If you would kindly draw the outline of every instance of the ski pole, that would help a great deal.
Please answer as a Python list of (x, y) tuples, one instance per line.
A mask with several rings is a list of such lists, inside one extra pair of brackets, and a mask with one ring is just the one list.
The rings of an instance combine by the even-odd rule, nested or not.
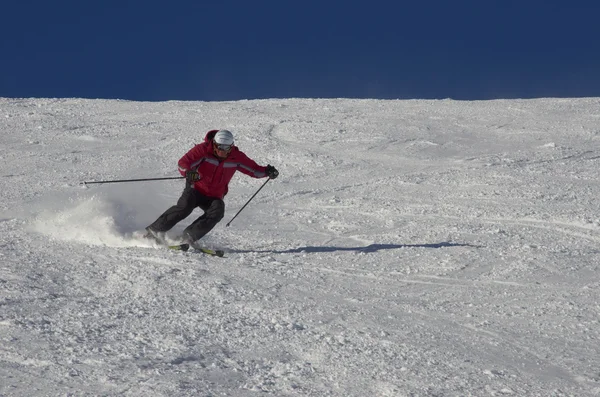
[(136, 179), (118, 180), (96, 181), (86, 181), (79, 183), (83, 185), (92, 184), (116, 183), (125, 182), (149, 181), (164, 180), (185, 179), (185, 177), (181, 176), (179, 177), (172, 177), (152, 178)]
[(242, 211), (250, 202), (260, 191), (271, 179), (272, 178), (268, 178), (265, 182), (254, 194), (244, 205), (235, 215), (226, 225), (227, 228), (231, 223)]

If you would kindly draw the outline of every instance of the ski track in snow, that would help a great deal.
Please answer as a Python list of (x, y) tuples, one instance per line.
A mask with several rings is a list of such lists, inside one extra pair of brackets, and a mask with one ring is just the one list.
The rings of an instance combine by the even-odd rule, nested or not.
[[(600, 102), (598, 98), (481, 101), (275, 100), (146, 103), (123, 101), (67, 99), (0, 99), (0, 388), (0, 396), (258, 396), (600, 396), (599, 216)], [(176, 161), (211, 128), (231, 128), (241, 149), (260, 163), (276, 165), (280, 173), (227, 228), (225, 224), (262, 183), (237, 174), (226, 199), (226, 218), (204, 240), (206, 247), (226, 249), (226, 259), (166, 250), (139, 239), (139, 231), (177, 200), (183, 186), (177, 181), (80, 186), (81, 181), (177, 176)], [(173, 241), (193, 215), (168, 234)]]

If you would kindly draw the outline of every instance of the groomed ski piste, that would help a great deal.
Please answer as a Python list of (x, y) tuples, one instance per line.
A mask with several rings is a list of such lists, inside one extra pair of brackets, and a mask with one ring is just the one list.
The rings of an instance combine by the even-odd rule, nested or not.
[[(600, 388), (600, 98), (474, 101), (422, 100), (279, 99), (226, 102), (135, 102), (111, 100), (0, 98), (0, 396), (570, 396), (599, 396)], [(237, 174), (230, 185), (224, 220), (202, 241), (207, 248), (226, 250), (226, 258), (166, 250), (143, 241), (136, 234), (176, 201), (184, 186), (181, 180), (81, 186), (80, 182), (177, 176), (177, 160), (214, 127), (233, 130), (239, 148), (262, 165), (273, 164), (281, 171), (228, 227), (224, 226), (264, 181)], [(169, 233), (173, 238), (200, 214), (198, 210)]]

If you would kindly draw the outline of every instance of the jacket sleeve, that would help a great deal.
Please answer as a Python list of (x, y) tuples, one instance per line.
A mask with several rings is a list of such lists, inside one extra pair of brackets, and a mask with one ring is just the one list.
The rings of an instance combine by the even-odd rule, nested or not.
[(267, 176), (266, 167), (258, 165), (255, 161), (246, 156), (243, 152), (239, 152), (239, 157), (237, 166), (237, 170), (245, 174), (255, 178), (263, 178)]
[(178, 165), (179, 171), (182, 176), (185, 176), (185, 173), (190, 170), (194, 170), (198, 168), (199, 164), (203, 161), (206, 156), (206, 144), (197, 144), (190, 150), (178, 161)]

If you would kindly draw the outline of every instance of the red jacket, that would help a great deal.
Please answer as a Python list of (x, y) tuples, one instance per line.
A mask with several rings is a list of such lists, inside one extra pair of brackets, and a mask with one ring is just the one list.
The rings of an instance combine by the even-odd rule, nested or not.
[(255, 178), (262, 178), (267, 176), (266, 171), (266, 167), (259, 165), (247, 156), (235, 146), (232, 147), (231, 151), (226, 159), (220, 159), (214, 155), (212, 141), (214, 136), (218, 130), (212, 130), (207, 132), (204, 142), (196, 145), (181, 158), (178, 163), (180, 173), (184, 176), (187, 170), (197, 170), (200, 178), (192, 187), (204, 195), (209, 197), (222, 199), (228, 193), (228, 184), (237, 170), (243, 173)]

